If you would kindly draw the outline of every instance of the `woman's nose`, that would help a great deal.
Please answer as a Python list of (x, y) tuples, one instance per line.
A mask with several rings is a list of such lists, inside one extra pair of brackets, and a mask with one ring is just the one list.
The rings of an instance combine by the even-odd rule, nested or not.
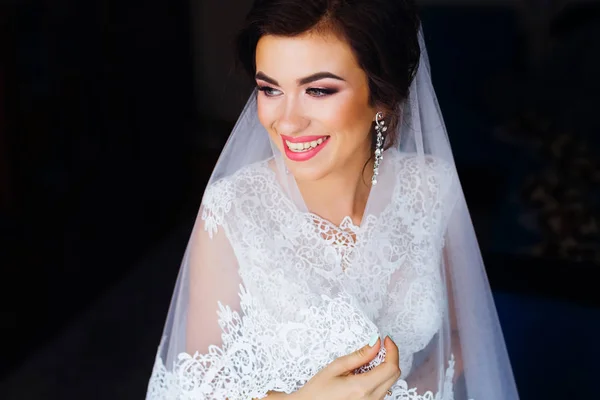
[(298, 133), (308, 126), (309, 120), (303, 113), (300, 105), (296, 102), (287, 102), (283, 105), (275, 124), (275, 129), (277, 133), (290, 136)]

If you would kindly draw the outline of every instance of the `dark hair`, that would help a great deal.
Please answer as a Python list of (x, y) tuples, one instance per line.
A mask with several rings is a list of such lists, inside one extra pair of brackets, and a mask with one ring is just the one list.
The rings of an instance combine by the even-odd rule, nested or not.
[[(406, 98), (417, 68), (420, 56), (418, 33), (420, 23), (415, 5), (413, 0), (255, 0), (242, 29), (237, 36), (236, 43), (237, 58), (245, 70), (253, 79), (256, 72), (255, 53), (258, 41), (264, 35), (271, 35), (292, 37), (310, 31), (329, 31), (340, 35), (345, 38), (354, 52), (360, 66), (365, 72), (368, 78), (371, 104), (383, 107), (386, 112), (386, 123), (392, 132), (397, 125), (399, 118), (398, 107)], [(386, 147), (393, 145), (390, 140), (386, 140)]]

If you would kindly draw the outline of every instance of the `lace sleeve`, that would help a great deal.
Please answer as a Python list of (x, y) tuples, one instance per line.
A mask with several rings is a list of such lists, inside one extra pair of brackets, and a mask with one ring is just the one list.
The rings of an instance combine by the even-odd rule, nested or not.
[(242, 319), (240, 292), (241, 279), (237, 260), (227, 234), (227, 216), (231, 207), (231, 193), (228, 182), (224, 181), (210, 186), (206, 191), (199, 215), (190, 238), (179, 277), (164, 334), (147, 392), (147, 399), (165, 400), (169, 399), (205, 399), (224, 398), (229, 392), (229, 382), (233, 371), (229, 371), (234, 355), (224, 347), (227, 335), (231, 336)]
[(244, 251), (240, 249), (239, 229), (241, 204), (237, 200), (251, 198), (253, 185), (247, 180), (240, 181), (237, 175), (214, 183), (206, 190), (200, 212), (190, 239), (179, 277), (163, 340), (156, 359), (147, 394), (147, 399), (158, 400), (209, 400), (217, 399), (240, 400), (264, 398), (270, 391), (286, 385), (280, 381), (279, 354), (281, 350), (273, 345), (272, 317), (250, 291), (252, 280), (246, 281), (238, 263), (238, 255)]
[(224, 179), (214, 183), (206, 189), (203, 199), (203, 205), (201, 209), (201, 215), (205, 230), (211, 238), (217, 231), (219, 226), (224, 226), (225, 216), (230, 212), (235, 194), (235, 190), (231, 181), (232, 180)]

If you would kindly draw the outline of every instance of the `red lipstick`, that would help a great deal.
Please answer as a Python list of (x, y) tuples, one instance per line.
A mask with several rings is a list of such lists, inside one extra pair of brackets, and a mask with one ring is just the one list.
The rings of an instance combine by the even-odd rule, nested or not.
[[(295, 137), (295, 138), (283, 135), (280, 135), (282, 139), (284, 148), (286, 155), (290, 160), (295, 161), (306, 161), (312, 158), (317, 154), (325, 147), (329, 140), (329, 136), (326, 135), (322, 136), (305, 136)], [(305, 143), (309, 142), (318, 141), (320, 138), (324, 141), (315, 147), (311, 148), (301, 151), (294, 151), (290, 149), (287, 143), (288, 142), (296, 144), (297, 143)]]

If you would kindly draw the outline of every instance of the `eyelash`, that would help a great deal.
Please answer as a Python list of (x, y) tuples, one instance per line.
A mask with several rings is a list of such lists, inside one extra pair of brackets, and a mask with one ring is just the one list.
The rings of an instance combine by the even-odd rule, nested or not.
[(319, 95), (315, 95), (311, 94), (311, 96), (316, 97), (324, 97), (337, 93), (337, 90), (333, 89), (317, 88), (309, 88), (308, 90), (307, 88), (307, 93), (311, 92), (316, 93)]
[(260, 86), (259, 85), (258, 90), (262, 92), (268, 97), (274, 97), (276, 96), (272, 94), (268, 94), (272, 91), (276, 91), (277, 90), (273, 88), (268, 86)]
[[(317, 88), (309, 88), (305, 91), (313, 97), (319, 98), (328, 96), (337, 93), (337, 90), (333, 89)], [(258, 86), (258, 90), (264, 93), (268, 97), (273, 97), (278, 96), (271, 93), (274, 91), (280, 91), (268, 86)]]

